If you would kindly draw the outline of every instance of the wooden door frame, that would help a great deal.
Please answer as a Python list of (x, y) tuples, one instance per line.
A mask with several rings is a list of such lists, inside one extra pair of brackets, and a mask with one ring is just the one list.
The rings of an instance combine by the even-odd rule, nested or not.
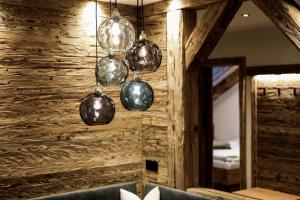
[(288, 65), (276, 65), (262, 66), (258, 66), (248, 67), (246, 71), (247, 75), (251, 78), (251, 128), (251, 186), (254, 187), (256, 186), (256, 170), (257, 170), (256, 166), (257, 160), (256, 161), (257, 155), (257, 83), (254, 78), (257, 75), (277, 74), (281, 74), (300, 73), (300, 64), (290, 64)]
[[(244, 57), (230, 57), (232, 58), (227, 58), (209, 59), (205, 61), (200, 63), (201, 68), (202, 67), (229, 66), (238, 65), (239, 67), (239, 96), (240, 128), (240, 158), (241, 180), (241, 189), (246, 188), (246, 58)], [(201, 141), (204, 142), (210, 142), (208, 141)]]

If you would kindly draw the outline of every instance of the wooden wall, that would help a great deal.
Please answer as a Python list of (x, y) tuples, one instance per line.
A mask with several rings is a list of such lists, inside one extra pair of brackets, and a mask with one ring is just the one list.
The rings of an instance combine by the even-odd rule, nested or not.
[(168, 122), (169, 124), (167, 106), (168, 108), (168, 95), (167, 72), (167, 44), (166, 40), (167, 26), (167, 13), (162, 13), (151, 16), (145, 18), (145, 32), (147, 35), (148, 39), (153, 40), (161, 48), (163, 57), (161, 67), (154, 73), (142, 75), (143, 79), (149, 82), (153, 86), (155, 94), (154, 102), (149, 111), (143, 113), (143, 160), (150, 160), (157, 161), (159, 167), (157, 173), (144, 170), (144, 181), (156, 182), (161, 184), (168, 185), (168, 178), (170, 174), (169, 163), (169, 155)]
[(300, 75), (297, 75), (297, 77), (287, 78), (276, 81), (277, 78), (269, 78), (266, 80), (257, 78), (256, 84), (257, 86), (255, 90), (256, 101), (257, 117), (256, 115), (257, 125), (254, 130), (257, 130), (254, 136), (253, 173), (253, 186), (268, 188), (294, 194), (300, 195), (300, 125), (300, 93), (298, 91), (296, 96), (294, 93), (294, 88), (300, 91)]
[[(35, 0), (0, 0), (0, 173), (0, 199), (22, 199), (122, 182), (133, 181), (142, 182), (142, 140), (147, 144), (143, 146), (144, 153), (147, 157), (160, 160), (166, 156), (166, 148), (163, 141), (165, 133), (164, 111), (166, 102), (162, 100), (166, 94), (164, 82), (165, 78), (164, 70), (165, 64), (152, 82), (154, 86), (156, 98), (154, 105), (150, 113), (145, 113), (142, 121), (142, 113), (127, 112), (122, 107), (119, 100), (120, 87), (103, 89), (106, 93), (112, 97), (116, 104), (117, 112), (114, 120), (109, 126), (99, 126), (91, 127), (84, 125), (79, 116), (79, 105), (82, 98), (93, 90), (95, 80), (94, 76), (95, 60), (95, 36), (89, 34), (94, 32), (94, 1), (84, 0), (47, 0), (43, 1)], [(119, 6), (122, 15), (135, 22), (135, 8), (128, 6)], [(108, 4), (99, 3), (99, 20), (108, 15)], [(149, 37), (156, 37), (159, 26), (153, 22), (152, 28), (147, 21), (148, 30), (154, 28)], [(165, 178), (166, 173), (163, 169), (160, 173)], [(142, 127), (146, 131), (142, 138)], [(161, 161), (161, 166), (165, 166), (165, 162)], [(157, 181), (164, 182), (163, 177)], [(100, 51), (100, 55), (104, 55), (104, 51)], [(160, 41), (160, 47), (165, 48)]]

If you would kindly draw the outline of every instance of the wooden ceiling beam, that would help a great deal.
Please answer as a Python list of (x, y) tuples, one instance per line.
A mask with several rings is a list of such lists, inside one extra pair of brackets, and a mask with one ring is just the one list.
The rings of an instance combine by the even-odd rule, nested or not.
[(291, 3), (290, 1), (276, 0), (252, 0), (258, 8), (260, 8), (273, 22), (288, 38), (296, 47), (299, 51), (300, 49), (300, 12), (298, 7), (296, 7), (295, 3)]
[(201, 22), (197, 24), (189, 38), (186, 44), (185, 49), (185, 55), (186, 69), (190, 71), (190, 66), (196, 56), (200, 62), (208, 58), (209, 55), (212, 51), (225, 31), (228, 26), (232, 20), (237, 11), (240, 7), (242, 2), (238, 1), (225, 0), (208, 6), (207, 10), (205, 12)]
[(165, 0), (160, 2), (147, 5), (144, 8), (144, 13), (145, 17), (165, 13), (169, 11), (181, 9), (203, 9), (207, 7), (209, 5), (220, 2), (222, 0)]
[(215, 100), (217, 99), (223, 94), (231, 88), (237, 83), (239, 82), (239, 68), (236, 69), (219, 83), (217, 85), (213, 87), (213, 100)]

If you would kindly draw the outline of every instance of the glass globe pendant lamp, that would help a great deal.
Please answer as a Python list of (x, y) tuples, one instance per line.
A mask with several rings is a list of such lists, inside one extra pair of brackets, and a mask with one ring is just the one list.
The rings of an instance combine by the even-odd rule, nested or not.
[(120, 97), (121, 102), (122, 104), (127, 110), (132, 111), (144, 111), (148, 110), (151, 106), (153, 102), (154, 98), (154, 95), (152, 87), (146, 82), (142, 80), (141, 81), (141, 77), (135, 76), (136, 77), (132, 80), (124, 84), (121, 90)]
[(109, 52), (125, 52), (129, 50), (134, 42), (135, 38), (135, 31), (133, 26), (129, 21), (122, 17), (120, 15), (116, 6), (115, 7), (111, 17), (107, 19), (102, 22), (98, 29), (98, 40), (101, 47), (105, 50)]
[(79, 110), (80, 110), (80, 115), (85, 124), (92, 126), (95, 125), (104, 125), (108, 124), (113, 120), (115, 113), (115, 105), (112, 99), (106, 95), (96, 90), (96, 91), (86, 96), (81, 102)]
[(151, 41), (146, 39), (146, 34), (145, 36), (144, 31), (142, 31), (140, 35), (139, 40), (135, 41), (133, 45), (129, 51), (127, 52), (126, 57), (128, 61), (130, 70), (134, 72), (144, 73), (148, 73), (156, 71), (159, 67), (161, 63), (162, 58), (162, 54), (160, 49), (155, 43)]
[(97, 82), (104, 86), (115, 86), (120, 85), (125, 82), (126, 79), (128, 75), (128, 65), (127, 61), (123, 59), (116, 55), (109, 54), (109, 55), (102, 58), (97, 62), (95, 73), (96, 75)]

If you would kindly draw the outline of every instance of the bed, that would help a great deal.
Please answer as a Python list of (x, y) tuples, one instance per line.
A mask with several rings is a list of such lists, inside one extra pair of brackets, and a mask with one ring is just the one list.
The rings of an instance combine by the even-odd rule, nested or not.
[[(231, 192), (240, 188), (240, 159), (239, 146), (239, 142), (238, 140), (234, 140), (232, 141), (226, 142), (222, 145), (222, 148), (217, 148), (214, 143), (213, 158), (213, 176), (214, 188)], [(226, 144), (228, 143), (229, 145)]]

